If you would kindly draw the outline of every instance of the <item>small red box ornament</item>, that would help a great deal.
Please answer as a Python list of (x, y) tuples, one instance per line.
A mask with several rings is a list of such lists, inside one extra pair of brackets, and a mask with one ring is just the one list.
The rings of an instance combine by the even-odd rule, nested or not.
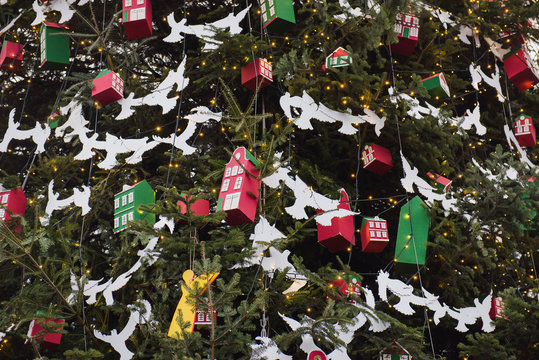
[[(17, 214), (24, 217), (27, 203), (27, 200), (23, 191), (21, 187), (17, 188), (0, 192), (0, 222), (7, 221), (11, 219), (10, 213), (13, 215)], [(20, 233), (20, 226), (17, 226), (13, 231)]]
[(17, 43), (8, 41), (4, 41), (0, 55), (0, 68), (6, 70), (17, 71), (22, 63), (23, 57), (23, 48), (24, 46)]
[(514, 130), (515, 136), (520, 146), (525, 147), (536, 146), (536, 130), (533, 123), (531, 116), (525, 115), (523, 114), (515, 119), (515, 126)]
[(536, 64), (530, 56), (525, 47), (525, 43), (514, 49), (504, 57), (504, 66), (508, 77), (518, 90), (522, 92), (531, 88), (539, 82), (539, 74), (536, 68)]
[(93, 81), (93, 85), (92, 96), (101, 106), (105, 106), (111, 103), (119, 100), (123, 98), (124, 83), (120, 76), (116, 73), (110, 70), (102, 70)]
[(393, 167), (392, 159), (390, 151), (388, 149), (376, 144), (372, 143), (372, 144), (365, 146), (362, 156), (363, 165), (365, 169), (379, 175), (383, 175)]
[[(342, 217), (334, 217), (331, 221), (331, 226), (324, 226), (317, 223), (318, 242), (323, 246), (333, 253), (346, 250), (355, 244), (354, 216), (352, 215)], [(338, 209), (351, 210), (348, 196), (345, 190), (341, 189), (340, 203), (337, 207)], [(322, 212), (321, 210), (317, 210), (318, 214)]]
[(503, 314), (505, 303), (503, 302), (501, 297), (492, 297), (491, 304), (491, 308), (489, 312), (489, 317), (493, 320), (494, 320), (501, 317), (506, 318)]
[(129, 39), (133, 39), (150, 36), (152, 35), (152, 9), (151, 0), (123, 0), (122, 17), (122, 21), (124, 29)]
[(241, 68), (241, 83), (253, 92), (257, 91), (257, 85), (260, 89), (269, 85), (273, 82), (272, 69), (272, 65), (264, 59), (258, 58)]
[[(37, 340), (41, 340), (40, 347), (44, 349), (54, 350), (60, 343), (62, 337), (62, 333), (48, 333), (41, 335), (37, 337), (35, 336), (44, 330), (42, 326), (36, 320), (32, 320), (29, 327), (28, 336), (33, 338), (34, 336)], [(66, 320), (60, 319), (49, 318), (42, 321), (49, 326), (56, 324), (64, 324)], [(64, 325), (58, 325), (57, 329), (62, 329)], [(42, 314), (42, 313), (38, 311), (38, 314)]]
[[(361, 293), (361, 283), (360, 279), (355, 276), (351, 275), (348, 278), (348, 280), (341, 278), (336, 279), (329, 282), (329, 286), (334, 288), (338, 290), (340, 295), (344, 297), (348, 297), (351, 295), (357, 296), (359, 297)], [(354, 303), (354, 299), (349, 302)]]
[(396, 15), (396, 21), (394, 26), (394, 30), (398, 37), (399, 41), (396, 43), (390, 45), (391, 53), (407, 56), (411, 56), (418, 40), (419, 30), (420, 25), (419, 18), (410, 14), (400, 13)]
[(240, 147), (235, 150), (231, 159), (226, 166), (218, 199), (217, 210), (226, 212), (226, 222), (230, 225), (239, 225), (253, 222), (256, 215), (259, 193), (259, 177), (260, 170), (256, 168), (260, 163), (245, 147)]
[(386, 220), (377, 217), (373, 218), (364, 218), (361, 231), (361, 235), (362, 251), (364, 252), (379, 253), (383, 251), (386, 246), (389, 242), (388, 229)]
[(452, 183), (452, 181), (438, 174), (433, 174), (429, 172), (427, 172), (427, 176), (433, 181), (435, 182), (435, 187), (440, 190), (446, 193), (448, 192)]

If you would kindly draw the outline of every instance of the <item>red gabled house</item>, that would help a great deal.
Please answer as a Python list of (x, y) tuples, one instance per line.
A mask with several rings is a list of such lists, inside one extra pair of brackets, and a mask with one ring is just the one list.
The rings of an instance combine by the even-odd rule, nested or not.
[(226, 211), (226, 222), (230, 225), (238, 225), (253, 222), (255, 217), (258, 203), (259, 191), (259, 180), (258, 178), (260, 171), (255, 167), (259, 165), (259, 161), (248, 151), (243, 146), (235, 150), (231, 159), (227, 165), (226, 165), (218, 200), (217, 211)]
[[(11, 219), (11, 214), (15, 214), (19, 215), (24, 216), (27, 202), (27, 200), (21, 187), (17, 188), (0, 192), (0, 222), (7, 221)], [(17, 226), (13, 231), (20, 232), (20, 226)]]

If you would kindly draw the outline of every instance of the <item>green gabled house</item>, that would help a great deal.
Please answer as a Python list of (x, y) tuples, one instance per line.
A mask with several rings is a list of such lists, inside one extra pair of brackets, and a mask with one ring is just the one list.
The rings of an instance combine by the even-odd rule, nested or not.
[(132, 186), (128, 186), (124, 185), (124, 190), (114, 196), (114, 233), (117, 233), (126, 229), (130, 221), (137, 220), (144, 220), (151, 224), (155, 224), (155, 215), (150, 213), (144, 212), (139, 209), (141, 205), (155, 204), (155, 194), (153, 190), (146, 180), (144, 180)]

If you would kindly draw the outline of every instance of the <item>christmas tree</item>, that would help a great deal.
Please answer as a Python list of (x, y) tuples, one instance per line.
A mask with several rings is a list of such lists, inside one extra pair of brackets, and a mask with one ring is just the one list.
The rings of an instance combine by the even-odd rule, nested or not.
[(534, 123), (538, 117), (539, 2), (531, 0), (481, 1), (357, 0), (171, 1), (1, 0), (0, 31), (4, 39), (0, 60), (0, 237), (0, 358), (5, 359), (524, 359), (538, 358), (538, 287), (534, 257), (538, 249), (538, 155)]

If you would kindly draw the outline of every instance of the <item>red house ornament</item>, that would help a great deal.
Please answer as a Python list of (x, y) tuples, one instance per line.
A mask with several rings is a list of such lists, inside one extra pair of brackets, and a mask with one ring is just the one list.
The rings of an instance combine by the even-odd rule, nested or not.
[(151, 0), (123, 0), (122, 15), (122, 21), (124, 29), (129, 39), (135, 39), (152, 35), (152, 9)]
[(533, 123), (531, 116), (523, 114), (518, 117), (515, 120), (514, 134), (520, 146), (525, 147), (530, 147), (536, 145), (536, 130)]
[(503, 61), (506, 73), (511, 82), (515, 85), (520, 92), (525, 91), (531, 88), (536, 84), (539, 83), (539, 72), (536, 67), (536, 63), (533, 61), (525, 47), (525, 43), (520, 46), (513, 49), (507, 54), (505, 56)]
[[(324, 226), (317, 223), (318, 243), (326, 248), (333, 253), (346, 250), (355, 244), (354, 215), (332, 218), (330, 226)], [(351, 210), (348, 196), (345, 190), (341, 188), (340, 202), (337, 207), (338, 209)], [(318, 214), (322, 212), (321, 210), (317, 210)]]
[(439, 190), (441, 190), (446, 193), (448, 192), (452, 183), (452, 181), (438, 174), (433, 174), (429, 172), (428, 171), (427, 176), (435, 183), (435, 187)]
[(116, 73), (110, 70), (102, 70), (93, 81), (93, 85), (92, 96), (101, 106), (105, 106), (111, 103), (119, 100), (123, 98), (124, 83), (120, 76)]
[[(195, 330), (197, 326), (204, 325), (210, 325), (212, 324), (212, 320), (210, 314), (210, 312), (202, 311), (197, 309), (195, 312), (195, 317), (194, 322)], [(213, 323), (215, 323), (217, 318), (216, 311), (213, 311)]]
[(257, 86), (260, 89), (269, 85), (273, 82), (272, 69), (272, 65), (265, 59), (257, 58), (241, 68), (241, 83), (250, 90), (254, 92), (257, 90)]
[(420, 23), (419, 18), (411, 14), (406, 14), (400, 13), (396, 15), (396, 21), (394, 26), (394, 30), (398, 37), (399, 41), (396, 43), (390, 45), (391, 53), (407, 56), (411, 56), (418, 40)]
[[(189, 205), (190, 214), (196, 216), (209, 216), (209, 201), (204, 199), (198, 199), (192, 202), (191, 203), (192, 195), (185, 195), (181, 194), (184, 200), (180, 200), (176, 203), (179, 207), (180, 214), (187, 215), (187, 210)], [(180, 220), (179, 223), (187, 223), (183, 220)]]
[(363, 221), (361, 231), (361, 237), (362, 251), (364, 252), (379, 253), (383, 251), (386, 246), (389, 242), (388, 229), (386, 220), (376, 217), (374, 218), (364, 218)]
[[(352, 295), (359, 297), (361, 293), (361, 281), (357, 276), (349, 275), (348, 280), (340, 277), (338, 279), (330, 281), (329, 286), (336, 289), (339, 293), (340, 296), (344, 297), (348, 297)], [(355, 303), (354, 300), (350, 300), (351, 303)]]
[(505, 303), (503, 302), (501, 297), (492, 297), (491, 304), (491, 308), (489, 312), (489, 316), (493, 321), (497, 318), (507, 318), (503, 314)]
[[(24, 217), (26, 208), (27, 200), (21, 187), (17, 188), (0, 192), (0, 221), (8, 221), (13, 218), (10, 216), (15, 214), (20, 215)], [(19, 225), (13, 230), (19, 233), (21, 230)]]
[(8, 41), (4, 41), (0, 55), (0, 68), (5, 70), (16, 71), (18, 70), (22, 62), (23, 58), (23, 48), (24, 46), (17, 43)]
[[(61, 342), (62, 334), (54, 332), (55, 333), (48, 333), (37, 336), (40, 332), (43, 332), (43, 328), (39, 322), (47, 324), (47, 326), (53, 326), (59, 330), (63, 328), (63, 324), (66, 323), (64, 319), (50, 318), (37, 321), (37, 319), (31, 321), (28, 333), (28, 337), (33, 338), (41, 341), (40, 348), (52, 350), (56, 348)], [(36, 314), (43, 315), (39, 310)]]
[(383, 175), (393, 167), (392, 159), (390, 151), (388, 149), (373, 143), (369, 145), (366, 145), (362, 154), (362, 160), (364, 168), (374, 173), (379, 175)]
[(258, 203), (259, 191), (259, 177), (260, 170), (255, 167), (261, 163), (248, 151), (244, 147), (240, 147), (235, 150), (231, 159), (225, 168), (225, 171), (220, 190), (217, 207), (217, 211), (226, 211), (226, 222), (230, 225), (239, 225), (254, 222)]

